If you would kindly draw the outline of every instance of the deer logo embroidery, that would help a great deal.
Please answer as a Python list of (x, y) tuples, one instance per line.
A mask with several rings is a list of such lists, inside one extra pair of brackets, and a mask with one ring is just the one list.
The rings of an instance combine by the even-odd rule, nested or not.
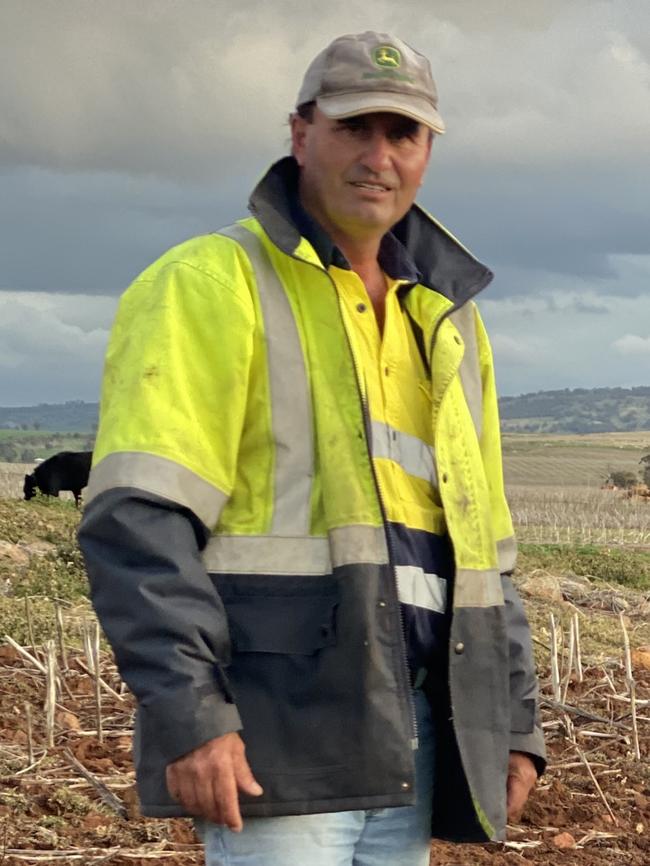
[(374, 49), (372, 55), (375, 65), (384, 69), (398, 69), (401, 65), (401, 56), (399, 51), (391, 45), (380, 45)]

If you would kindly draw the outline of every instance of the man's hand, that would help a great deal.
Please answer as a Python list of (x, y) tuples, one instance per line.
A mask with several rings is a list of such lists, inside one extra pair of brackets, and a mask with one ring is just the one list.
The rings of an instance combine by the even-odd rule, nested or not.
[(168, 765), (166, 769), (166, 779), (169, 792), (190, 814), (204, 818), (216, 824), (223, 824), (233, 831), (240, 832), (243, 825), (239, 807), (238, 790), (257, 797), (264, 792), (253, 776), (245, 756), (245, 746), (238, 733), (232, 732), (213, 739)]
[(509, 821), (517, 822), (520, 818), (525, 804), (537, 778), (537, 772), (534, 764), (530, 757), (522, 752), (510, 752), (507, 783), (507, 816)]

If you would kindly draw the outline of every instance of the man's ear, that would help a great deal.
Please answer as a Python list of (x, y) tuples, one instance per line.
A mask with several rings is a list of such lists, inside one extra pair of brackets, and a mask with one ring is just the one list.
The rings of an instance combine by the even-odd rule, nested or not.
[(291, 138), (292, 146), (291, 151), (299, 166), (303, 167), (304, 161), (305, 140), (309, 124), (307, 120), (294, 113), (290, 117), (291, 133)]

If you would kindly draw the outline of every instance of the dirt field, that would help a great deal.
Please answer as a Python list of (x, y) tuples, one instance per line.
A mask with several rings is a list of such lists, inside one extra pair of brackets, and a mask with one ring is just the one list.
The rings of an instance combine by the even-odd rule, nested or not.
[[(0, 783), (0, 836), (5, 863), (110, 863), (116, 866), (155, 864), (199, 864), (201, 856), (188, 821), (146, 821), (138, 816), (130, 757), (131, 698), (123, 692), (108, 652), (100, 653), (102, 744), (99, 740), (94, 678), (88, 674), (94, 661), (80, 648), (67, 647), (67, 669), (58, 651), (61, 684), (54, 716), (54, 746), (47, 748), (46, 717), (42, 710), (48, 677), (13, 646), (0, 647)], [(565, 655), (561, 709), (551, 703), (550, 668), (540, 668), (545, 701), (543, 715), (551, 765), (534, 794), (520, 824), (510, 828), (508, 845), (456, 846), (437, 843), (432, 848), (432, 865), (453, 866), (488, 863), (500, 866), (516, 863), (626, 864), (648, 866), (650, 856), (650, 671), (635, 668), (640, 759), (634, 759), (634, 741), (625, 678), (619, 657), (584, 658), (583, 683), (568, 674)], [(646, 640), (650, 598), (634, 594), (635, 612), (627, 619), (636, 641)], [(548, 604), (527, 597), (535, 621), (548, 612)], [(30, 763), (25, 701), (32, 707), (32, 759)], [(559, 851), (556, 840), (567, 839), (572, 848)], [(614, 611), (600, 610), (593, 613), (615, 619)], [(575, 606), (587, 620), (590, 610)], [(542, 658), (548, 653), (537, 644)], [(544, 645), (548, 637), (539, 630)]]
[[(201, 854), (188, 821), (147, 821), (138, 816), (130, 757), (132, 702), (121, 684), (105, 645), (99, 651), (99, 714), (93, 665), (94, 620), (86, 599), (83, 567), (73, 537), (79, 514), (70, 503), (41, 500), (28, 503), (0, 499), (0, 639), (6, 632), (19, 646), (0, 643), (0, 866), (24, 864), (109, 864), (113, 866), (200, 865)], [(633, 866), (650, 865), (650, 670), (650, 611), (650, 569), (647, 547), (628, 543), (590, 548), (554, 544), (553, 527), (567, 526), (572, 539), (580, 541), (592, 504), (575, 491), (564, 499), (553, 496), (550, 519), (547, 505), (522, 493), (515, 503), (517, 517), (541, 544), (523, 545), (517, 581), (531, 621), (542, 688), (542, 713), (551, 762), (518, 825), (510, 827), (507, 845), (455, 846), (436, 842), (432, 849), (432, 866), (511, 866), (516, 863)], [(646, 514), (635, 505), (612, 498), (602, 506), (623, 533), (644, 531)], [(624, 662), (621, 616), (630, 640), (635, 693), (635, 726)], [(582, 683), (569, 630), (578, 621)], [(50, 715), (53, 744), (48, 746), (47, 681), (56, 700)], [(58, 688), (47, 674), (47, 643), (58, 670)], [(10, 496), (23, 473), (22, 467), (7, 480)], [(61, 636), (59, 640), (54, 597), (59, 599)], [(557, 646), (557, 676), (552, 671), (552, 645)], [(555, 637), (551, 635), (550, 613), (554, 613)]]

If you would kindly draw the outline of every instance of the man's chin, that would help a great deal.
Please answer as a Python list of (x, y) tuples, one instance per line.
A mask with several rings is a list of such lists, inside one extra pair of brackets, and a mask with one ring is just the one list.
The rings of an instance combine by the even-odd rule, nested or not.
[(394, 223), (392, 216), (386, 208), (373, 205), (364, 205), (363, 207), (354, 209), (348, 216), (348, 224), (366, 232), (376, 232), (383, 235)]

